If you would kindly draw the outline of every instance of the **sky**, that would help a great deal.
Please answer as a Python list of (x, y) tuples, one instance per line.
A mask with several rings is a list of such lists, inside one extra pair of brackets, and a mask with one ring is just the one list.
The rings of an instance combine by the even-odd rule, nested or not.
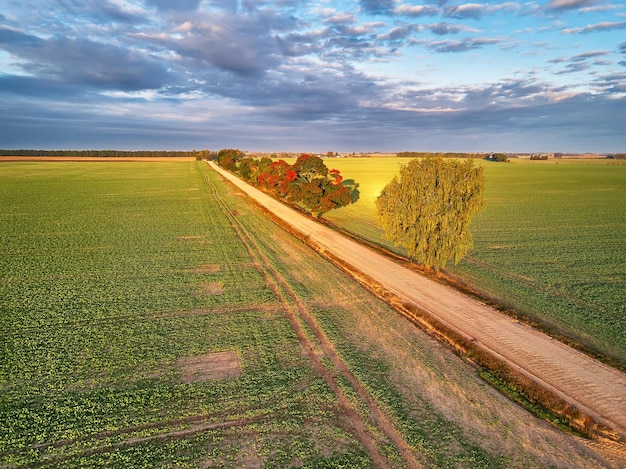
[(0, 149), (65, 149), (176, 150), (236, 148), (249, 151), (346, 152), (448, 151), (523, 152), (626, 152), (626, 2), (593, 0), (554, 0), (530, 2), (371, 0), (0, 0)]

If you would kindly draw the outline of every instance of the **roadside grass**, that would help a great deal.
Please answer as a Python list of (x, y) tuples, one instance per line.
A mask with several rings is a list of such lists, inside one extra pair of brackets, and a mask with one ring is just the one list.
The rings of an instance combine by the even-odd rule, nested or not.
[[(388, 416), (426, 467), (576, 467), (596, 461), (582, 446), (528, 414), (482, 382), (477, 372), (322, 258), (274, 224), (200, 162), (146, 163), (90, 163), (7, 163), (0, 165), (0, 253), (0, 391), (0, 467), (372, 467), (372, 462), (326, 381), (317, 373), (303, 350), (276, 291), (270, 287), (228, 218), (219, 207), (208, 181), (297, 297), (354, 374)], [(348, 381), (339, 376), (336, 380), (374, 434), (391, 467), (405, 467), (395, 447), (382, 435), (365, 404)], [(210, 378), (213, 364), (238, 367), (219, 379)], [(313, 347), (319, 351), (313, 331), (303, 328)], [(330, 372), (337, 372), (329, 360), (322, 360)]]
[[(446, 271), (482, 295), (551, 332), (622, 368), (626, 366), (626, 269), (626, 166), (604, 160), (587, 162), (570, 160), (543, 162), (517, 160), (507, 164), (478, 162), (485, 166), (486, 184), (486, 209), (471, 222), (475, 246), (458, 265), (448, 265)], [(377, 226), (374, 201), (384, 186), (397, 172), (405, 160), (398, 158), (334, 160), (328, 164), (339, 169), (346, 178), (354, 178), (360, 185), (361, 197), (358, 203), (324, 215), (330, 222), (371, 242), (405, 255), (402, 249), (393, 247), (384, 237), (381, 229)]]

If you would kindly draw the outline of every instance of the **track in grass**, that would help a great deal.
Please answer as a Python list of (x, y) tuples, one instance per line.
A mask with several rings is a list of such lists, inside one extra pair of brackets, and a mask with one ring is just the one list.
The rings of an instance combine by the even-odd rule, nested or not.
[[(301, 346), (317, 372), (322, 376), (337, 398), (339, 403), (348, 417), (359, 439), (377, 467), (389, 467), (388, 461), (379, 450), (375, 438), (367, 428), (367, 423), (362, 418), (338, 385), (336, 378), (326, 367), (318, 349), (331, 361), (334, 373), (338, 373), (350, 383), (372, 414), (378, 426), (387, 438), (392, 441), (405, 460), (409, 467), (421, 467), (404, 438), (394, 427), (387, 416), (377, 405), (374, 399), (348, 368), (344, 361), (334, 350), (333, 346), (298, 296), (285, 279), (272, 266), (270, 261), (224, 201), (207, 177), (206, 182), (212, 187), (214, 199), (227, 217), (239, 238), (246, 247), (251, 258), (281, 302), (296, 333)], [(307, 333), (307, 327), (313, 334), (317, 342), (313, 342)]]

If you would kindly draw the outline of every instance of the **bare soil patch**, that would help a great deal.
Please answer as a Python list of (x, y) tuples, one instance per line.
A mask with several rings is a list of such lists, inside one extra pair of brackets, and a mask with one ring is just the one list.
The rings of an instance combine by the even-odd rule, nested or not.
[(209, 295), (219, 295), (223, 294), (223, 283), (221, 282), (211, 282), (213, 283), (209, 283), (201, 285), (201, 289), (202, 293)]
[(239, 357), (236, 351), (224, 351), (211, 353), (204, 355), (185, 357), (177, 360), (176, 364), (181, 370), (181, 381), (184, 383), (198, 382), (210, 380), (241, 376), (242, 371), (239, 362)]
[(219, 271), (221, 267), (217, 264), (203, 264), (205, 265), (200, 265), (195, 268), (194, 272), (198, 274), (204, 274), (215, 273)]

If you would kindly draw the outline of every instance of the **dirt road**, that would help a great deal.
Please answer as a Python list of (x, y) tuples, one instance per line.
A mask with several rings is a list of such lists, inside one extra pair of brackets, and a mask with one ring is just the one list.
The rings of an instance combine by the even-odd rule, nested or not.
[(404, 301), (413, 305), (431, 315), (448, 328), (508, 364), (511, 368), (547, 389), (582, 412), (615, 432), (622, 442), (626, 442), (626, 375), (587, 356), (475, 300), (403, 267), (384, 256), (369, 249), (302, 215), (235, 177), (211, 162), (210, 166), (271, 212), (282, 219), (294, 229), (302, 233), (323, 249), (342, 262), (349, 264), (357, 271), (362, 272)]

